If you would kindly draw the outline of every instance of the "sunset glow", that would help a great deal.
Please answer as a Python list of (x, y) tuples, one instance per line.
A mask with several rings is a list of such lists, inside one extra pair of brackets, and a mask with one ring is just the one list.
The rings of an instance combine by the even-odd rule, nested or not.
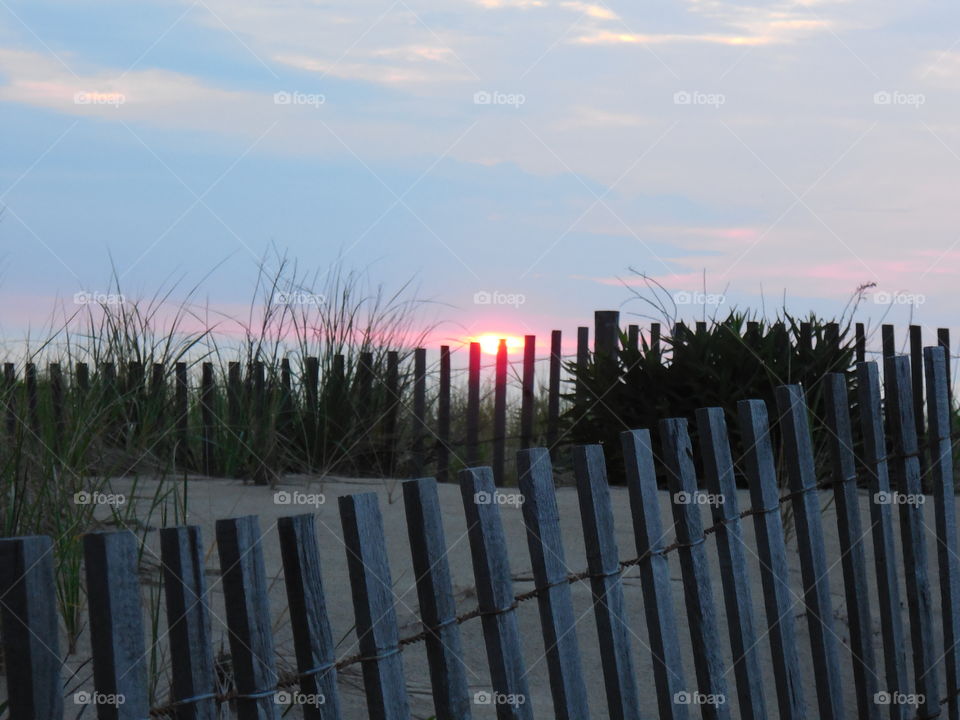
[(471, 338), (471, 342), (476, 342), (480, 343), (481, 349), (486, 354), (496, 355), (498, 348), (500, 339), (505, 339), (508, 353), (513, 353), (523, 348), (523, 338), (521, 337), (504, 334), (488, 333)]

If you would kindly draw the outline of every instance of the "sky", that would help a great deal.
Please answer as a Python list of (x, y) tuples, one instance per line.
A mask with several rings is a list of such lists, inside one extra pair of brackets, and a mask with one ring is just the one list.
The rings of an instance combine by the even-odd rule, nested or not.
[(319, 273), (338, 261), (391, 288), (413, 279), (440, 323), (435, 340), (450, 341), (485, 334), (537, 334), (589, 324), (596, 309), (622, 309), (624, 320), (646, 322), (647, 305), (630, 297), (657, 282), (687, 321), (737, 306), (839, 315), (856, 287), (870, 283), (859, 319), (951, 327), (960, 259), (957, 192), (960, 166), (960, 7), (948, 2), (792, 0), (764, 3), (683, 0), (619, 3), (539, 0), (165, 1), (68, 2), (0, 0), (0, 328), (7, 337), (37, 331), (57, 302), (107, 290), (113, 267), (127, 296), (146, 296), (172, 283), (226, 312), (245, 312), (259, 264), (281, 252)]

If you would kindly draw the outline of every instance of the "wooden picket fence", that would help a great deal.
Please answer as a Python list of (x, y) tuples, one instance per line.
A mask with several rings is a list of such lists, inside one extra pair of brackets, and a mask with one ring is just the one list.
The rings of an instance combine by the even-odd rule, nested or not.
[[(516, 606), (537, 599), (555, 717), (685, 720), (697, 709), (709, 720), (735, 717), (765, 720), (776, 706), (780, 718), (957, 718), (960, 711), (960, 584), (946, 353), (938, 346), (923, 352), (929, 441), (921, 448), (916, 431), (910, 357), (885, 358), (883, 409), (879, 368), (872, 361), (857, 364), (857, 424), (852, 421), (844, 374), (826, 376), (833, 472), (829, 482), (817, 484), (806, 404), (800, 386), (781, 386), (776, 395), (789, 491), (781, 495), (765, 402), (744, 400), (738, 407), (750, 508), (738, 509), (733, 459), (723, 410), (704, 407), (696, 416), (705, 489), (725, 501), (711, 504), (714, 525), (704, 528), (699, 503), (672, 502), (673, 521), (659, 516), (657, 462), (665, 468), (672, 494), (700, 492), (686, 419), (663, 419), (659, 452), (652, 447), (647, 429), (622, 433), (637, 557), (621, 561), (601, 446), (575, 449), (576, 479), (587, 558), (587, 571), (571, 574), (565, 558), (549, 452), (542, 448), (522, 449), (517, 459), (535, 590), (515, 595), (492, 471), (484, 466), (459, 473), (479, 607), (457, 615), (435, 479), (404, 482), (403, 492), (423, 633), (400, 638), (381, 514), (374, 492), (339, 499), (360, 655), (337, 659), (328, 620), (314, 516), (282, 517), (278, 529), (298, 673), (278, 677), (258, 519), (252, 516), (217, 521), (216, 533), (229, 633), (233, 688), (218, 696), (202, 541), (198, 527), (163, 528), (160, 535), (172, 675), (169, 704), (150, 709), (135, 536), (127, 531), (88, 534), (84, 543), (94, 675), (99, 718), (215, 718), (228, 701), (242, 720), (280, 717), (277, 692), (295, 692), (305, 718), (340, 719), (337, 671), (359, 662), (371, 720), (407, 720), (410, 716), (402, 652), (420, 639), (425, 643), (437, 719), (469, 719), (478, 699), (469, 693), (459, 625), (480, 617), (498, 719), (537, 717), (528, 686)], [(0, 539), (0, 590), (10, 718), (60, 720), (64, 711), (52, 540), (47, 537)], [(840, 642), (835, 630), (820, 500), (828, 492), (835, 503), (857, 707), (844, 706)], [(607, 705), (589, 708), (570, 587), (578, 579), (591, 583)], [(623, 571), (634, 565), (639, 571), (657, 697), (640, 697), (634, 664), (631, 622), (624, 609)], [(791, 508), (803, 588), (792, 590), (781, 509)], [(935, 529), (925, 529), (921, 506), (908, 500), (921, 494), (920, 454), (932, 477)], [(936, 537), (942, 637), (936, 631), (927, 555), (928, 531)], [(710, 543), (718, 554), (727, 636), (724, 640), (709, 570)], [(747, 551), (759, 555), (764, 614), (752, 606)], [(667, 554), (679, 553), (685, 608), (674, 607)], [(893, 509), (898, 505), (908, 621), (903, 623)], [(769, 642), (776, 687), (763, 687), (758, 643)], [(696, 681), (689, 684), (680, 651), (682, 631), (690, 631)], [(801, 603), (806, 612), (810, 648), (798, 644), (793, 609)], [(875, 657), (871, 635), (875, 611), (881, 619), (883, 658)], [(814, 688), (805, 687), (799, 657), (808, 651), (812, 660)], [(858, 483), (870, 488), (868, 531), (860, 511)], [(721, 649), (728, 641), (734, 662), (731, 694)], [(754, 523), (756, 548), (745, 546), (743, 522)], [(869, 554), (876, 574), (876, 597), (868, 590)], [(854, 433), (862, 437), (862, 454), (854, 455)], [(916, 707), (897, 701), (915, 695)]]

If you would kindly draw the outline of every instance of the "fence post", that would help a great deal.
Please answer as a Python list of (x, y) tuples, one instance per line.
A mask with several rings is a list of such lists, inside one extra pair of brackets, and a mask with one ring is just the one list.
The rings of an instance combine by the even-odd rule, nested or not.
[(8, 362), (4, 362), (4, 384), (6, 431), (8, 436), (12, 438), (16, 436), (17, 430), (17, 386), (16, 369), (14, 363)]
[(481, 347), (478, 342), (471, 342), (469, 346), (468, 393), (466, 428), (466, 458), (468, 466), (475, 466), (479, 464), (479, 427), (480, 405), (480, 377)]
[(627, 346), (631, 351), (635, 352), (639, 350), (639, 325), (635, 324), (630, 324), (628, 327), (628, 337)]
[(865, 362), (866, 346), (865, 325), (861, 322), (855, 323), (855, 359), (856, 363)]
[(240, 427), (241, 418), (243, 414), (241, 398), (242, 398), (242, 387), (240, 363), (235, 361), (228, 362), (227, 389), (227, 404), (228, 422), (231, 432), (241, 439), (244, 435)]
[(952, 386), (953, 378), (951, 370), (951, 355), (950, 332), (949, 328), (939, 328), (937, 332), (938, 342), (938, 346), (944, 348), (945, 358), (945, 372), (948, 395), (948, 407), (953, 408), (953, 398)]
[(437, 415), (438, 431), (437, 458), (437, 482), (449, 482), (450, 432), (451, 373), (451, 358), (449, 345), (442, 345), (440, 349), (440, 371), (438, 405)]
[(659, 354), (661, 350), (661, 324), (656, 322), (650, 324), (650, 335), (649, 350), (655, 354)]
[(308, 698), (314, 698), (317, 702), (303, 704), (304, 717), (308, 720), (340, 720), (341, 713), (335, 664), (335, 647), (328, 619), (314, 515), (310, 513), (280, 518), (277, 524), (283, 568), (301, 691)]
[(29, 426), (32, 432), (38, 439), (42, 439), (39, 416), (39, 408), (38, 387), (36, 365), (33, 363), (26, 363), (25, 368), (25, 385), (27, 401), (27, 415)]
[(616, 542), (612, 507), (602, 446), (597, 445), (578, 446), (574, 450), (574, 461), (587, 561), (593, 596), (593, 604), (605, 682), (608, 715), (611, 720), (640, 720), (641, 716), (630, 639), (630, 630), (625, 609), (618, 549)]
[(214, 369), (212, 362), (203, 362), (202, 367), (200, 404), (201, 408), (202, 446), (202, 462), (203, 474), (210, 475), (214, 474), (215, 454), (215, 434), (214, 421), (215, 415), (213, 406), (215, 389)]
[(945, 654), (946, 688), (949, 720), (956, 720), (960, 715), (960, 698), (957, 693), (960, 688), (960, 661), (957, 644), (960, 639), (960, 560), (957, 555), (957, 527), (951, 429), (951, 408), (949, 401), (946, 353), (942, 347), (929, 347), (924, 349), (927, 398), (927, 409), (929, 414), (928, 435), (930, 442), (930, 467), (934, 500), (943, 629)]
[[(424, 454), (425, 450), (424, 444), (426, 432), (426, 348), (416, 348), (414, 354), (413, 414), (414, 418), (414, 474), (418, 477), (422, 475), (425, 462)], [(399, 405), (399, 396), (395, 402)]]
[(60, 363), (49, 363), (48, 368), (48, 373), (50, 384), (50, 397), (53, 428), (52, 426), (53, 436), (52, 444), (55, 455), (59, 453), (62, 445), (62, 440), (65, 429), (64, 402), (64, 390), (63, 377)]
[(816, 477), (806, 406), (800, 385), (785, 385), (776, 388), (775, 394), (786, 451), (786, 461), (804, 590), (804, 599), (814, 666), (820, 717), (824, 720), (842, 720), (843, 712), (837, 641), (837, 636), (833, 630), (833, 615)]
[(859, 659), (853, 665), (856, 694), (860, 717), (866, 720), (879, 720), (880, 708), (874, 698), (877, 688), (872, 635), (872, 622), (864, 545), (865, 536), (860, 517), (856, 464), (845, 373), (829, 373), (825, 379), (827, 426), (831, 453), (833, 490), (843, 573), (850, 639), (850, 650), (853, 657)]
[[(870, 511), (881, 629), (884, 648), (886, 691), (890, 693), (908, 693), (904, 632), (902, 622), (898, 572), (896, 566), (896, 548), (891, 504), (876, 501), (881, 497), (889, 497), (891, 493), (884, 433), (882, 425), (880, 386), (878, 366), (874, 361), (857, 365), (858, 400), (863, 447), (863, 463), (870, 495)], [(906, 717), (907, 707), (891, 703), (891, 720), (901, 720)]]
[(538, 602), (555, 715), (558, 720), (589, 720), (586, 689), (575, 628), (578, 620), (573, 608), (571, 588), (567, 580), (568, 571), (565, 559), (551, 463), (545, 447), (519, 451), (517, 458), (519, 486), (523, 499), (522, 510), (536, 589), (539, 593)]
[(535, 393), (535, 369), (536, 337), (532, 335), (524, 335), (524, 350), (522, 380), (521, 415), (521, 450), (531, 447), (533, 434)]
[(456, 621), (456, 607), (447, 556), (448, 551), (444, 533), (436, 481), (430, 477), (403, 482), (403, 492), (409, 540), (418, 595), (421, 619), (426, 635), (425, 641), (436, 716), (437, 720), (470, 720), (471, 706), (459, 626)]
[(763, 592), (780, 716), (784, 720), (801, 720), (807, 717), (795, 637), (794, 614), (795, 603), (789, 584), (789, 576), (772, 444), (770, 436), (766, 404), (761, 400), (746, 400), (738, 402), (738, 417), (745, 454), (746, 473), (749, 485)]
[(276, 690), (277, 678), (266, 575), (261, 544), (261, 535), (257, 516), (238, 517), (216, 521), (216, 533), (231, 654), (231, 659), (237, 695), (236, 700), (238, 720), (277, 720)]
[(672, 503), (673, 516), (676, 524), (687, 617), (692, 643), (695, 669), (699, 691), (721, 701), (702, 705), (701, 709), (704, 720), (730, 720), (724, 663), (719, 650), (719, 636), (711, 581), (699, 506), (695, 500), (698, 493), (693, 457), (686, 419), (673, 418), (660, 421), (659, 428)]
[(913, 409), (917, 440), (921, 453), (919, 459), (921, 475), (921, 484), (928, 492), (927, 485), (926, 460), (925, 453), (927, 448), (925, 436), (924, 399), (924, 377), (922, 328), (918, 325), (909, 325), (911, 383), (913, 399)]
[(363, 656), (362, 669), (370, 720), (409, 720), (410, 716), (396, 619), (391, 576), (387, 558), (382, 518), (378, 505), (376, 493), (364, 493), (339, 497), (339, 505), (352, 592), (359, 649)]
[(738, 504), (736, 482), (723, 408), (701, 408), (696, 411), (697, 426), (707, 488), (719, 500), (710, 506), (714, 524), (718, 527), (716, 537), (720, 574), (723, 588), (727, 622), (734, 664), (740, 711), (743, 720), (763, 720), (766, 715), (761, 669), (752, 609), (752, 596)]
[(114, 720), (143, 720), (148, 714), (147, 672), (142, 619), (143, 608), (140, 597), (137, 541), (130, 531), (88, 533), (83, 537), (94, 683), (97, 692), (115, 701), (102, 703), (97, 708), (98, 718)]
[(926, 697), (922, 706), (922, 714), (934, 716), (939, 707), (936, 665), (931, 612), (931, 599), (927, 563), (926, 534), (921, 505), (908, 500), (921, 497), (920, 465), (913, 408), (909, 358), (904, 355), (885, 358), (884, 382), (886, 391), (886, 416), (888, 431), (892, 437), (893, 472), (900, 481), (896, 484), (906, 495), (907, 502), (900, 502), (900, 524), (913, 653), (914, 675), (917, 679), (918, 691)]
[(555, 460), (557, 456), (557, 445), (559, 434), (560, 396), (560, 383), (562, 359), (562, 335), (560, 330), (552, 330), (551, 335), (551, 344), (548, 393), (547, 445), (550, 450), (551, 458)]
[(167, 429), (167, 420), (168, 416), (166, 382), (165, 369), (163, 363), (153, 363), (151, 373), (150, 395), (155, 414), (154, 419), (155, 427), (160, 428)]
[(168, 636), (172, 669), (171, 699), (174, 704), (183, 702), (177, 709), (177, 720), (216, 720), (217, 706), (214, 694), (217, 683), (209, 614), (208, 597), (205, 575), (205, 556), (200, 527), (161, 528), (160, 532), (161, 554), (168, 626)]
[[(177, 440), (175, 458), (176, 462), (182, 466), (189, 462), (188, 412), (188, 389), (187, 366), (185, 362), (176, 362), (175, 367), (175, 398), (176, 434)], [(80, 369), (78, 365), (78, 374)]]
[(881, 326), (882, 346), (882, 358), (890, 357), (896, 354), (895, 337), (895, 332), (893, 324), (884, 324)]
[[(305, 445), (308, 459), (307, 467), (312, 469), (314, 462), (318, 461), (321, 451), (321, 445), (319, 437), (319, 374), (320, 370), (319, 359), (315, 356), (304, 357), (303, 374), (304, 372), (303, 383), (306, 416), (304, 420)], [(328, 382), (329, 378), (324, 377), (325, 387), (329, 390), (333, 390), (332, 383)]]
[(496, 709), (498, 720), (533, 720), (533, 710), (527, 682), (514, 601), (514, 593), (505, 537), (499, 513), (499, 506), (494, 500), (496, 491), (490, 467), (463, 469), (459, 475), (461, 493), (467, 524), (478, 601), (493, 691), (503, 696), (511, 696), (525, 700), (516, 705), (498, 704)]
[[(399, 365), (399, 351), (388, 351), (385, 388), (387, 407), (385, 419), (386, 461), (387, 477), (393, 477), (396, 467), (398, 419), (400, 404)], [(425, 425), (425, 399), (422, 395), (423, 391), (415, 385), (414, 388), (415, 448), (418, 452), (416, 463), (422, 466), (423, 460), (423, 429)], [(425, 349), (418, 347), (415, 351), (415, 364), (417, 368), (417, 378), (421, 377), (425, 370)]]
[(494, 479), (497, 486), (502, 485), (504, 481), (505, 465), (506, 415), (506, 390), (508, 366), (507, 346), (505, 339), (500, 339), (496, 356), (493, 430), (493, 465)]
[(645, 559), (639, 565), (648, 633), (653, 660), (653, 668), (659, 711), (661, 720), (686, 720), (688, 714), (687, 705), (676, 702), (678, 695), (687, 692), (680, 649), (677, 625), (674, 614), (669, 564), (664, 552), (666, 542), (659, 510), (659, 499), (649, 430), (633, 430), (621, 433), (637, 556)]
[(615, 359), (619, 342), (619, 311), (595, 311), (595, 325), (594, 348), (595, 354), (605, 356), (610, 359)]
[(8, 693), (6, 710), (11, 718), (29, 718), (33, 720), (63, 720), (63, 692), (60, 671), (58, 610), (54, 568), (54, 548), (52, 540), (45, 536), (0, 539), (0, 615), (3, 621), (2, 641)]
[(590, 353), (589, 350), (589, 328), (580, 326), (577, 331), (577, 355), (576, 366), (577, 370), (576, 375), (576, 396), (577, 404), (582, 406), (587, 400), (582, 374), (589, 362)]

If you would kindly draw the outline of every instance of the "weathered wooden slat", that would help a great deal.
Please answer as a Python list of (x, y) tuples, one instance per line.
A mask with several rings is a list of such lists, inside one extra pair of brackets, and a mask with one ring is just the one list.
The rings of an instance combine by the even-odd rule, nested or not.
[(588, 569), (590, 576), (602, 667), (604, 675), (608, 715), (611, 720), (640, 720), (641, 714), (630, 641), (630, 630), (625, 608), (618, 548), (616, 542), (612, 507), (602, 446), (598, 445), (574, 447), (574, 461)]
[(300, 679), (301, 705), (306, 720), (341, 720), (341, 712), (335, 664), (335, 647), (328, 617), (321, 568), (314, 514), (302, 514), (289, 517), (281, 517), (278, 521), (278, 531), (291, 624)]
[(650, 335), (649, 350), (655, 354), (659, 354), (661, 349), (661, 324), (656, 322), (650, 324)]
[(506, 417), (506, 398), (508, 363), (508, 353), (505, 339), (500, 339), (498, 345), (495, 368), (494, 403), (493, 432), (493, 470), (495, 483), (499, 486), (503, 484), (505, 471)]
[(621, 434), (637, 555), (648, 558), (639, 565), (650, 647), (653, 657), (653, 669), (661, 720), (687, 720), (688, 706), (674, 701), (688, 692), (685, 680), (677, 627), (674, 613), (669, 564), (663, 550), (667, 545), (660, 515), (655, 470), (649, 430), (632, 430)]
[(451, 369), (450, 347), (444, 344), (440, 349), (440, 371), (437, 413), (437, 470), (436, 477), (438, 482), (449, 482), (450, 437)]
[(659, 425), (662, 448), (672, 502), (672, 509), (676, 526), (683, 585), (699, 693), (707, 697), (701, 708), (703, 720), (727, 720), (730, 716), (724, 665), (719, 646), (720, 639), (700, 512), (698, 489), (686, 419), (672, 418), (662, 420)]
[(804, 590), (804, 600), (812, 653), (820, 716), (824, 720), (843, 720), (841, 677), (839, 669), (838, 638), (833, 628), (833, 614), (828, 572), (812, 446), (807, 417), (807, 410), (801, 386), (787, 385), (776, 388), (776, 398), (784, 440), (787, 470)]
[(35, 363), (29, 362), (25, 364), (25, 371), (24, 375), (27, 404), (27, 418), (31, 434), (39, 439), (41, 431), (39, 417), (39, 396), (37, 371)]
[(466, 460), (468, 465), (473, 466), (479, 464), (479, 427), (480, 405), (480, 379), (481, 347), (478, 342), (471, 342), (469, 348), (468, 385), (468, 392), (466, 426)]
[(234, 679), (237, 693), (236, 706), (239, 720), (276, 720), (279, 706), (276, 700), (277, 677), (267, 585), (258, 519), (255, 515), (236, 518), (223, 519), (216, 521), (216, 533)]
[(17, 433), (19, 423), (18, 418), (19, 407), (18, 409), (17, 385), (16, 368), (13, 362), (4, 362), (4, 387), (5, 413), (5, 427), (8, 437), (14, 437)]
[(710, 504), (712, 519), (717, 526), (716, 537), (720, 574), (724, 595), (726, 618), (734, 663), (733, 667), (737, 685), (740, 714), (744, 720), (763, 720), (766, 716), (762, 677), (752, 606), (751, 588), (738, 505), (736, 483), (725, 418), (722, 408), (699, 408), (696, 414), (701, 453), (707, 489), (715, 501)]
[(631, 351), (636, 352), (639, 348), (640, 329), (638, 324), (629, 324), (628, 329), (627, 346)]
[(560, 399), (560, 383), (562, 360), (562, 335), (560, 330), (552, 330), (551, 335), (551, 344), (548, 389), (548, 411), (546, 440), (553, 459), (557, 456), (557, 444), (559, 433)]
[(95, 691), (97, 717), (101, 720), (143, 720), (148, 713), (147, 671), (139, 584), (137, 543), (133, 534), (127, 531), (86, 534), (83, 539)]
[(538, 603), (555, 715), (560, 720), (587, 720), (590, 715), (576, 632), (577, 617), (573, 608), (572, 593), (567, 578), (571, 571), (566, 564), (552, 469), (548, 451), (544, 447), (519, 451), (517, 458), (519, 486), (523, 499), (522, 508), (535, 585), (539, 592)]
[[(908, 693), (905, 642), (901, 606), (900, 583), (897, 565), (892, 506), (889, 502), (877, 502), (878, 498), (889, 497), (891, 492), (885, 446), (878, 365), (874, 362), (865, 362), (857, 365), (858, 404), (863, 445), (863, 466), (871, 499), (869, 503), (880, 623), (884, 649), (885, 692), (892, 694)], [(907, 705), (890, 703), (891, 720), (901, 720), (907, 716)]]
[(386, 551), (383, 524), (376, 493), (365, 493), (339, 497), (338, 501), (344, 535), (356, 622), (358, 645), (363, 658), (362, 667), (368, 712), (370, 720), (409, 720), (410, 714), (396, 619), (393, 587)]
[(492, 471), (488, 466), (462, 470), (459, 475), (461, 492), (467, 523), (477, 594), (493, 692), (486, 697), (495, 700), (498, 720), (532, 720), (533, 716), (514, 603), (514, 593), (505, 537), (500, 517)]
[(873, 648), (873, 631), (864, 543), (869, 532), (863, 531), (860, 515), (856, 463), (845, 374), (832, 372), (825, 377), (826, 421), (832, 464), (833, 493), (836, 510), (839, 544), (841, 554), (853, 669), (859, 719), (864, 720), (879, 720), (881, 708), (875, 700), (878, 677)]
[(937, 659), (933, 635), (932, 601), (927, 563), (926, 528), (923, 520), (921, 478), (912, 393), (910, 361), (905, 355), (885, 358), (884, 375), (886, 417), (888, 432), (892, 439), (892, 456), (890, 466), (894, 475), (901, 481), (895, 484), (904, 491), (888, 496), (900, 506), (900, 524), (913, 656), (914, 678), (918, 693), (924, 696), (924, 702), (919, 705), (920, 713), (931, 716), (939, 709), (939, 700), (936, 663)]
[[(917, 439), (920, 447), (925, 447), (924, 391), (924, 375), (922, 327), (918, 325), (909, 325), (911, 382), (913, 399), (913, 408)], [(920, 460), (922, 480), (925, 476), (923, 469), (926, 464), (925, 459), (921, 456)]]
[(524, 335), (524, 350), (522, 376), (521, 421), (521, 448), (526, 449), (531, 446), (533, 433), (535, 396), (534, 392), (536, 339), (535, 335)]
[(943, 634), (947, 706), (947, 719), (954, 720), (960, 719), (960, 649), (957, 645), (960, 640), (960, 559), (957, 554), (958, 548), (955, 483), (953, 469), (953, 453), (951, 433), (951, 407), (949, 399), (946, 353), (943, 347), (929, 347), (924, 349), (928, 422), (928, 436), (930, 443), (930, 462), (931, 486), (934, 500)]
[(164, 528), (160, 530), (161, 562), (163, 569), (169, 643), (172, 671), (171, 702), (177, 705), (177, 720), (214, 720), (218, 717), (215, 693), (217, 682), (214, 660), (204, 560), (205, 556), (200, 527), (184, 527)]
[(747, 400), (738, 402), (738, 416), (744, 450), (745, 463), (751, 498), (757, 547), (780, 717), (784, 720), (800, 720), (807, 717), (796, 642), (794, 616), (796, 603), (789, 585), (789, 569), (787, 563), (774, 460), (766, 406), (762, 400)]
[(448, 552), (443, 525), (436, 481), (430, 477), (403, 482), (403, 492), (408, 532), (422, 623), (427, 634), (425, 641), (433, 694), (436, 720), (470, 720), (471, 706), (459, 627), (456, 621), (457, 613), (447, 556)]
[(52, 540), (45, 536), (0, 539), (0, 617), (2, 621), (2, 643), (7, 685), (6, 711), (10, 718), (28, 718), (32, 720), (61, 720), (64, 715), (56, 588), (54, 574), (54, 548)]
[(855, 363), (865, 362), (866, 346), (865, 324), (861, 322), (855, 323)]
[(950, 332), (949, 328), (938, 328), (937, 334), (938, 346), (943, 348), (945, 353), (945, 372), (946, 376), (949, 402), (949, 407), (953, 408), (953, 395), (952, 388), (953, 376), (951, 370), (951, 349)]

